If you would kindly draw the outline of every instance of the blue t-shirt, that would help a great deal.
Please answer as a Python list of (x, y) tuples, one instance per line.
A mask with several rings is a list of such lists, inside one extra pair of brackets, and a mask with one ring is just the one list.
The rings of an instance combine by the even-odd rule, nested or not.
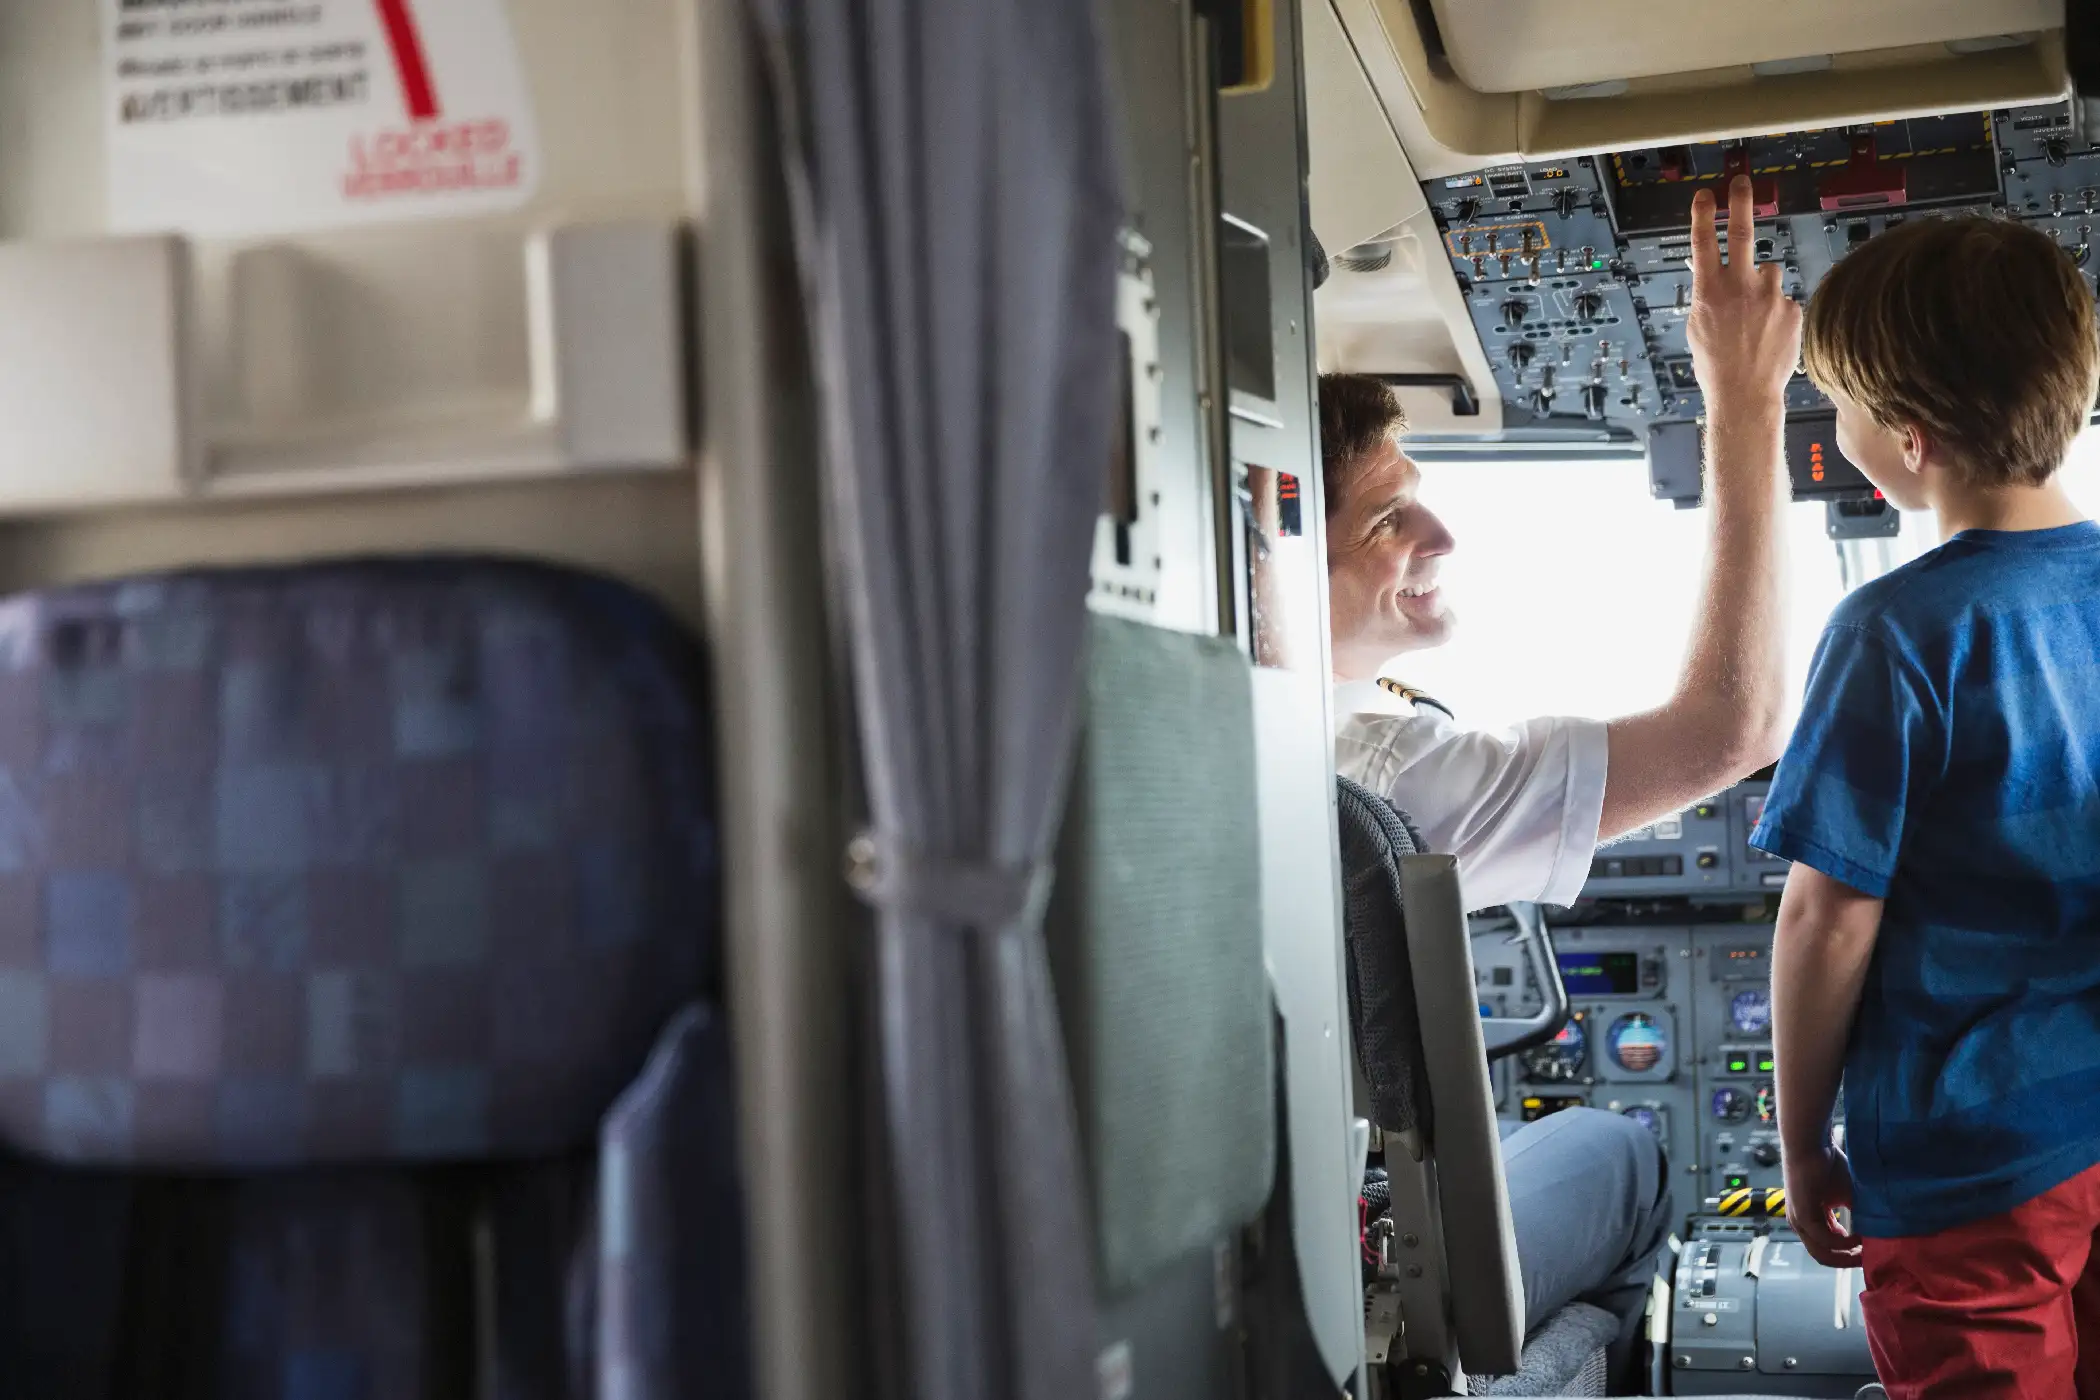
[(1750, 844), (1887, 901), (1843, 1069), (1847, 1142), (1856, 1184), (1854, 1229), (1872, 1238), (1929, 1234), (2003, 1213), (2100, 1162), (2100, 526), (2087, 522), (2036, 532), (1970, 531), (1848, 596), (1834, 613), (1811, 667), (1803, 711)]

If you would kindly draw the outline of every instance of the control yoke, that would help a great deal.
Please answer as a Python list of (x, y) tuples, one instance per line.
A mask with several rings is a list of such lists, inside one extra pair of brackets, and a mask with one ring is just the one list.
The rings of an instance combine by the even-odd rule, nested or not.
[(1518, 903), (1507, 906), (1518, 927), (1510, 942), (1521, 946), (1543, 998), (1541, 1010), (1526, 1017), (1483, 1017), (1481, 1026), (1489, 1061), (1497, 1060), (1552, 1041), (1570, 1019), (1571, 1006), (1542, 912), (1537, 904)]

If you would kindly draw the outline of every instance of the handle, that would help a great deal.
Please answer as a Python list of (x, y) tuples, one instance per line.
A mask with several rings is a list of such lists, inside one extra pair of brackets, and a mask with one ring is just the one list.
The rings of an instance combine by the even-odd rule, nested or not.
[(1453, 415), (1461, 417), (1479, 416), (1480, 402), (1468, 380), (1456, 373), (1386, 373), (1373, 376), (1385, 384), (1396, 387), (1424, 387), (1447, 389), (1451, 396)]
[(1508, 907), (1519, 928), (1511, 941), (1521, 945), (1545, 1000), (1541, 1010), (1527, 1017), (1483, 1017), (1482, 1030), (1490, 1062), (1546, 1043), (1558, 1035), (1571, 1016), (1570, 1001), (1552, 948), (1551, 935), (1537, 904), (1513, 904)]

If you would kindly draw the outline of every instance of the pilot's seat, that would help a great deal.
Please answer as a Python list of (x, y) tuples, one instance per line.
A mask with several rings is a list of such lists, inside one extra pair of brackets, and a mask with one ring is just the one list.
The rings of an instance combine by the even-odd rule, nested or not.
[(477, 560), (423, 560), (179, 574), (31, 594), (0, 604), (0, 1296), (0, 1390), (39, 1397), (294, 1397), (305, 1400), (748, 1395), (749, 1374), (728, 1047), (716, 993), (717, 867), (704, 690), (699, 650), (659, 608), (621, 585), (552, 568)]
[[(1606, 1351), (1618, 1328), (1609, 1312), (1573, 1302), (1528, 1330), (1467, 933), (1454, 858), (1426, 854), (1408, 819), (1384, 799), (1348, 779), (1337, 779), (1350, 1019), (1359, 1079), (1359, 1101), (1382, 1134), (1392, 1205), (1386, 1280), (1373, 1285), (1398, 1312), (1386, 1366), (1443, 1373), (1457, 1393), (1533, 1396), (1605, 1395)], [(1382, 1307), (1374, 1291), (1373, 1331)]]

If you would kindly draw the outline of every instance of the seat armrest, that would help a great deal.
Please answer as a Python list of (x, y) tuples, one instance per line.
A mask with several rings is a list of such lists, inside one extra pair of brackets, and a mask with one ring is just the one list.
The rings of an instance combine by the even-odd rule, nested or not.
[(1434, 1154), (1455, 1334), (1462, 1364), (1471, 1373), (1504, 1374), (1518, 1370), (1524, 1329), (1525, 1308), (1475, 984), (1470, 941), (1456, 860), (1448, 855), (1410, 855), (1402, 859), (1402, 883), (1409, 950), (1434, 1117)]

